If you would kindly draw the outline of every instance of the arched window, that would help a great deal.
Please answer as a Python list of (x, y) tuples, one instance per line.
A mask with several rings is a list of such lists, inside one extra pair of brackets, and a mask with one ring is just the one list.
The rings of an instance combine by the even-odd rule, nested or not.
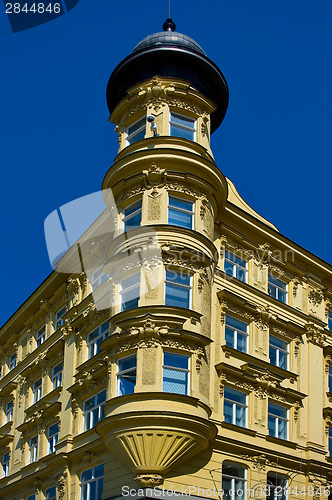
[(246, 496), (246, 468), (241, 465), (228, 462), (223, 462), (222, 469), (222, 478), (223, 500), (245, 500)]

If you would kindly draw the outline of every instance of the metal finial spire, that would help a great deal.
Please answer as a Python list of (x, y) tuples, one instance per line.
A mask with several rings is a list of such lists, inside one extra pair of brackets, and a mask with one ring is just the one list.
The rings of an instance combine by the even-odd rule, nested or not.
[(170, 20), (171, 16), (171, 0), (169, 0), (169, 6), (168, 17)]
[(173, 22), (171, 18), (168, 18), (163, 25), (163, 30), (166, 31), (175, 31), (176, 27), (175, 23)]

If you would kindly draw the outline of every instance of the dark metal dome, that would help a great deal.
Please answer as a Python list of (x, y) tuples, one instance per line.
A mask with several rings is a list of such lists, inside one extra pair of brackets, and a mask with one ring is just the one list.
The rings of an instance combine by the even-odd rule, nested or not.
[(141, 50), (145, 49), (149, 47), (159, 47), (163, 46), (174, 47), (179, 47), (184, 48), (191, 51), (205, 55), (203, 50), (198, 43), (188, 36), (183, 34), (170, 31), (165, 31), (150, 35), (145, 38), (138, 44), (137, 44), (132, 53), (135, 53)]
[(222, 73), (216, 64), (206, 56), (201, 47), (192, 39), (185, 35), (174, 32), (176, 26), (171, 19), (167, 19), (163, 26), (164, 32), (157, 33), (150, 35), (141, 41), (134, 49), (114, 70), (109, 79), (106, 94), (108, 107), (111, 115), (120, 101), (127, 95), (126, 91), (131, 87), (139, 83), (150, 79), (155, 76), (178, 78), (190, 82), (192, 87), (212, 101), (217, 108), (211, 115), (211, 132), (215, 131), (223, 120), (227, 109), (229, 96), (227, 83)]

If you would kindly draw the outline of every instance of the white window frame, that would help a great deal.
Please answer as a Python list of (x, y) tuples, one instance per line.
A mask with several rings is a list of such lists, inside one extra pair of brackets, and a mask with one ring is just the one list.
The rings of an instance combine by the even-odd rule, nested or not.
[[(122, 300), (125, 293), (135, 288), (137, 288), (136, 287), (138, 283), (139, 292), (138, 299), (138, 303), (136, 307), (138, 306), (140, 298), (140, 285), (141, 287), (140, 278), (140, 271), (137, 271), (137, 272), (130, 274), (127, 276), (123, 277), (123, 278), (120, 282), (120, 289), (119, 291), (120, 303), (119, 305), (120, 311), (128, 310), (123, 308), (126, 301)], [(124, 280), (128, 278), (134, 276), (138, 277), (138, 280), (132, 285), (126, 288), (123, 288), (123, 284)]]
[(5, 414), (5, 423), (7, 423), (13, 421), (14, 405), (14, 400), (11, 400), (6, 403)]
[[(244, 465), (227, 461), (224, 461), (222, 465), (222, 481), (223, 483), (223, 478), (227, 478), (230, 479), (231, 483), (231, 487), (228, 493), (230, 493), (230, 497), (226, 492), (226, 495), (228, 495), (224, 497), (230, 500), (237, 500), (238, 497), (236, 493), (239, 489), (236, 484), (236, 482), (240, 480), (242, 482), (244, 482), (244, 492), (243, 498), (247, 498), (247, 469)], [(232, 476), (224, 472), (224, 465), (225, 467), (228, 465), (235, 467), (239, 467), (243, 469), (244, 473), (244, 477), (242, 478), (238, 476)], [(222, 488), (224, 488), (223, 484), (222, 483)]]
[[(104, 390), (97, 393), (83, 401), (83, 432), (87, 431), (93, 428), (92, 421), (92, 417), (93, 411), (97, 409), (98, 410), (98, 414), (97, 421), (98, 422), (104, 417), (103, 410), (104, 407), (106, 403), (106, 389), (104, 389)], [(87, 410), (84, 410), (84, 405), (88, 402), (93, 399), (95, 399), (95, 405)], [(103, 393), (105, 393), (105, 398), (102, 402), (98, 403), (97, 402), (97, 396)]]
[[(95, 478), (93, 472), (91, 480), (83, 481), (83, 474), (88, 471), (93, 470), (93, 471), (99, 466), (105, 464), (98, 464), (95, 466), (90, 468), (83, 471), (82, 472), (80, 476), (80, 500), (89, 500), (90, 498), (90, 490), (89, 486), (87, 486), (87, 496), (84, 496), (84, 485), (88, 485), (92, 482), (96, 482), (97, 483), (96, 490), (96, 500), (101, 500), (103, 491), (104, 473), (105, 475), (104, 466), (103, 469), (103, 475), (99, 477)], [(102, 477), (102, 486), (103, 487), (99, 488), (99, 481)]]
[[(169, 194), (168, 197), (168, 211), (167, 213), (168, 217), (168, 222), (169, 220), (169, 214), (170, 210), (181, 213), (184, 213), (188, 215), (191, 215), (191, 225), (189, 229), (194, 229), (195, 221), (195, 201), (189, 200), (185, 198)], [(172, 206), (171, 203), (171, 199), (177, 199), (191, 204), (192, 209), (190, 210), (180, 208)], [(177, 227), (182, 227), (186, 228), (185, 226), (177, 225)]]
[[(126, 232), (126, 222), (138, 214), (141, 213), (141, 220), (142, 218), (142, 198), (139, 198), (139, 199), (127, 205), (122, 208), (122, 232)], [(135, 205), (139, 205), (139, 207), (133, 212), (126, 216), (124, 214), (127, 209), (129, 209)], [(140, 221), (140, 225), (141, 227), (141, 223)]]
[[(126, 144), (127, 146), (136, 142), (138, 141), (129, 142), (143, 130), (145, 130), (145, 132), (144, 137), (146, 134), (147, 120), (145, 114), (144, 116), (139, 118), (126, 128)], [(128, 131), (131, 128), (135, 125), (139, 123), (140, 121), (145, 122), (138, 129), (133, 132), (129, 134)]]
[(29, 462), (30, 464), (36, 462), (38, 459), (38, 434), (33, 436), (32, 436), (29, 441)]
[(9, 473), (10, 457), (10, 453), (9, 451), (3, 454), (2, 453), (1, 466), (1, 476), (2, 478), (7, 477)]
[[(229, 422), (233, 425), (235, 425), (238, 427), (247, 428), (248, 426), (248, 394), (240, 390), (236, 389), (232, 387), (225, 386), (224, 391), (224, 403), (223, 410), (225, 407), (225, 402), (231, 403), (232, 407), (232, 422)], [(237, 407), (240, 407), (245, 408), (245, 425), (243, 426), (239, 426), (236, 422), (236, 413)], [(244, 396), (245, 398), (245, 402), (244, 404), (228, 398), (226, 398), (226, 394), (225, 396), (227, 390), (230, 390), (238, 393)], [(225, 411), (224, 413), (224, 420), (225, 418)]]
[[(52, 390), (57, 389), (55, 388), (61, 387), (62, 383), (63, 363), (61, 362), (53, 367), (52, 370)], [(61, 370), (57, 370), (56, 372), (56, 369), (60, 367), (61, 365)]]
[[(225, 269), (225, 273), (229, 276), (231, 276), (237, 279), (242, 282), (247, 283), (248, 283), (248, 261), (245, 259), (239, 256), (227, 249), (226, 248), (224, 255), (224, 269), (226, 268), (225, 263), (229, 263), (232, 267), (232, 274), (228, 273)], [(244, 271), (244, 273), (245, 279), (243, 280), (238, 277), (239, 275), (239, 271)], [(232, 260), (232, 258), (234, 259), (236, 258), (244, 262), (245, 266), (241, 265), (238, 261), (237, 263), (236, 260)]]
[[(56, 451), (55, 447), (58, 442), (59, 430), (59, 425), (58, 423), (54, 423), (48, 427), (47, 436), (48, 445), (47, 450), (48, 448), (48, 454), (50, 454)], [(52, 431), (56, 426), (56, 432), (52, 432)]]
[(103, 265), (102, 265), (96, 269), (91, 275), (91, 280), (90, 284), (92, 291), (94, 291), (100, 286), (109, 278), (109, 274), (105, 273), (103, 270)]
[[(175, 269), (171, 268), (166, 268), (165, 271), (164, 293), (165, 301), (165, 305), (167, 305), (166, 302), (166, 296), (167, 284), (180, 288), (189, 290), (189, 302), (188, 307), (178, 306), (175, 307), (182, 307), (186, 309), (192, 309), (192, 298), (193, 280), (193, 276), (194, 275), (189, 272), (185, 271), (185, 273), (181, 268), (179, 271)], [(183, 285), (174, 281), (167, 279), (167, 271), (178, 274), (182, 274), (187, 276), (190, 278), (189, 285)], [(174, 306), (169, 306), (172, 307)]]
[[(249, 335), (249, 323), (246, 322), (228, 314), (226, 314), (225, 321), (225, 342), (226, 340), (226, 329), (232, 330), (233, 334), (233, 338), (234, 346), (233, 348), (242, 352), (248, 353)], [(228, 318), (234, 319), (235, 320), (243, 324), (246, 328), (245, 330), (235, 329), (235, 327), (227, 323)], [(239, 334), (247, 338), (245, 343), (246, 347), (245, 351), (240, 351), (238, 348), (238, 336)]]
[[(172, 137), (180, 137), (171, 133), (171, 126), (190, 132), (193, 132), (193, 139), (187, 139), (192, 141), (195, 142), (197, 141), (197, 119), (189, 116), (185, 114), (181, 114), (177, 112), (172, 112), (174, 111), (170, 110), (169, 125), (169, 135)], [(182, 119), (184, 118), (184, 119), (192, 121), (193, 125), (193, 127), (191, 127), (177, 123), (172, 121), (172, 116), (176, 116)]]
[[(276, 500), (280, 499), (283, 500), (287, 500), (288, 496), (287, 492), (288, 486), (288, 478), (275, 472), (271, 471), (270, 470), (267, 474), (267, 489), (266, 500)], [(269, 483), (269, 475), (275, 477), (275, 480), (277, 483), (279, 478), (281, 482), (285, 482), (284, 486), (280, 484), (273, 485), (275, 484), (271, 485)], [(274, 490), (277, 488), (281, 488), (282, 496), (280, 496), (279, 492)], [(273, 479), (270, 479), (271, 483)]]
[[(33, 384), (32, 388), (33, 404), (37, 403), (42, 397), (42, 378), (38, 378)], [(40, 381), (40, 385), (39, 383)]]
[[(285, 281), (279, 278), (272, 276), (269, 272), (268, 277), (268, 293), (270, 297), (275, 299), (282, 303), (287, 304), (288, 304), (288, 282)], [(276, 297), (273, 297), (270, 293), (270, 287), (273, 287), (276, 291)], [(271, 281), (271, 279), (276, 280), (285, 285), (284, 287), (279, 286)], [(284, 293), (285, 297), (285, 301), (279, 299), (280, 291), (281, 291)]]
[[(88, 333), (87, 338), (87, 359), (90, 359), (98, 353), (98, 340), (103, 340), (107, 338), (109, 334), (109, 321), (106, 321), (90, 332)], [(88, 340), (90, 335), (95, 334), (93, 333), (98, 332), (98, 335), (91, 340)], [(105, 326), (105, 331), (104, 329)]]
[[(167, 392), (164, 389), (164, 369), (168, 369), (177, 372), (187, 373), (188, 374), (187, 379), (186, 390), (185, 395), (190, 395), (190, 389), (191, 379), (190, 374), (191, 376), (190, 369), (191, 355), (180, 353), (175, 353), (171, 351), (163, 351), (163, 355), (162, 376), (162, 382), (163, 392)], [(167, 365), (165, 363), (165, 354), (170, 354), (184, 358), (187, 358), (187, 368), (181, 368), (173, 366)]]
[[(268, 428), (269, 436), (271, 436), (279, 439), (288, 440), (289, 430), (289, 410), (286, 406), (280, 405), (270, 401), (269, 403), (268, 401), (268, 418), (271, 416), (275, 419), (276, 435), (274, 435), (270, 434), (270, 430)], [(278, 415), (271, 413), (269, 410), (270, 405), (273, 405), (284, 409), (286, 413), (286, 417), (281, 417)], [(279, 422), (280, 420), (286, 422), (286, 436), (284, 437), (279, 437)]]
[(17, 365), (17, 355), (18, 354), (14, 353), (9, 357), (8, 367), (9, 371), (14, 369)]
[[(273, 366), (276, 366), (282, 369), (288, 370), (289, 362), (289, 342), (282, 340), (275, 336), (270, 334), (269, 337), (269, 350), (270, 352), (271, 348), (275, 350), (276, 352), (276, 364)], [(279, 341), (284, 342), (286, 345), (286, 349), (281, 348), (271, 343), (271, 339), (275, 339)], [(280, 366), (280, 352), (284, 353), (286, 358), (286, 366), (287, 367), (283, 368)], [(271, 359), (270, 357), (270, 362), (272, 365)]]
[(44, 325), (39, 329), (37, 330), (36, 335), (36, 346), (37, 348), (44, 343), (44, 342), (46, 338), (46, 325)]
[(59, 329), (59, 327), (63, 326), (65, 322), (64, 323), (63, 316), (66, 314), (67, 310), (66, 306), (63, 306), (56, 312), (55, 317), (55, 331)]
[[(137, 383), (137, 353), (122, 357), (117, 360), (117, 374), (116, 391), (116, 395), (119, 396), (123, 395), (120, 391), (120, 381), (123, 375), (129, 374), (135, 370), (135, 374), (136, 380)], [(119, 366), (120, 362), (129, 358), (135, 358), (136, 362), (135, 367), (130, 368), (125, 370), (119, 370)], [(136, 383), (135, 382), (135, 384), (134, 389), (136, 385)]]

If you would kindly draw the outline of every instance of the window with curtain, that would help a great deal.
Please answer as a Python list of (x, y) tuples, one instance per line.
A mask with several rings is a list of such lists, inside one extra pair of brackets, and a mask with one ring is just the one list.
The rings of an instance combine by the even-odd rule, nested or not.
[(163, 352), (163, 392), (182, 394), (186, 395), (189, 394), (189, 376), (190, 372), (189, 367), (190, 356), (168, 352)]

